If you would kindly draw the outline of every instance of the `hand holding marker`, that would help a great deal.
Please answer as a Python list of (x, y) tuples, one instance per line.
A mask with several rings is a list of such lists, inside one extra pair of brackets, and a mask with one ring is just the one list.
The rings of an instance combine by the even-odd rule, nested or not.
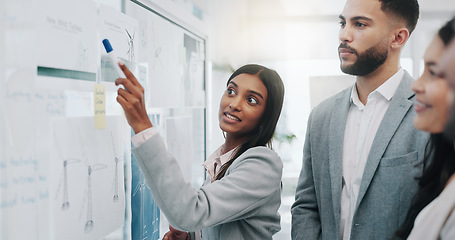
[(125, 74), (123, 72), (120, 68), (118, 64), (119, 61), (115, 54), (111, 45), (108, 39), (105, 39), (102, 41), (107, 53), (107, 54), (115, 68), (120, 78), (126, 78)]

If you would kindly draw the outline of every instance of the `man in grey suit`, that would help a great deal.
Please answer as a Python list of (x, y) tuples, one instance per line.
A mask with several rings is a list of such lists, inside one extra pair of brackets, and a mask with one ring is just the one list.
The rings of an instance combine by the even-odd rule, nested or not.
[(405, 217), (412, 198), (418, 187), (416, 177), (420, 176), (423, 170), (424, 149), (428, 139), (428, 135), (415, 129), (413, 125), (415, 98), (409, 86), (414, 79), (400, 67), (400, 52), (416, 25), (419, 13), (419, 6), (416, 0), (348, 0), (340, 17), (340, 39), (339, 54), (342, 72), (356, 76), (356, 81), (353, 86), (322, 102), (310, 114), (304, 147), (302, 168), (296, 191), (296, 200), (292, 207), (292, 239), (324, 239), (331, 240), (340, 239), (367, 240), (390, 239)]

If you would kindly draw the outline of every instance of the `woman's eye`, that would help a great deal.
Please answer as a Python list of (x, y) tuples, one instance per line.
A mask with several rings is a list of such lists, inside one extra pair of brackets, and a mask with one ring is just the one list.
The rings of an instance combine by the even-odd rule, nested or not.
[(253, 104), (257, 104), (258, 103), (256, 99), (251, 97), (247, 99), (249, 103)]
[(234, 95), (235, 93), (235, 91), (233, 89), (229, 88), (230, 89), (226, 89), (228, 90), (226, 91), (228, 95)]

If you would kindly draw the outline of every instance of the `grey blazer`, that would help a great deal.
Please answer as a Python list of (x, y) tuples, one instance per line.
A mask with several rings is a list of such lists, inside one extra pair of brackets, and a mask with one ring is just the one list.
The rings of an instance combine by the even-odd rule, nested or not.
[(132, 151), (143, 172), (155, 200), (171, 225), (175, 228), (188, 231), (202, 230), (202, 236), (204, 240), (243, 240), (256, 240), (272, 239), (272, 235), (280, 230), (280, 216), (277, 211), (281, 203), (281, 190), (282, 162), (278, 155), (270, 149), (265, 147), (255, 147), (248, 150), (236, 159), (229, 168), (222, 179), (203, 186), (198, 190), (194, 189), (191, 184), (185, 181), (176, 160), (166, 149), (161, 137), (157, 134), (137, 148)]
[[(415, 101), (414, 94), (410, 88), (413, 79), (406, 71), (403, 79), (392, 99), (375, 137), (368, 157), (360, 188), (352, 225), (351, 236), (352, 240), (383, 239), (390, 239), (405, 218), (413, 196), (418, 188), (416, 177), (420, 176), (423, 171), (424, 150), (429, 137), (427, 133), (415, 129), (413, 123), (415, 113), (413, 106)], [(295, 202), (292, 207), (292, 239), (324, 239), (331, 240), (340, 239), (340, 234), (343, 140), (347, 116), (350, 106), (350, 99), (351, 87), (324, 101), (311, 112), (308, 123), (303, 155), (303, 163), (296, 191)]]

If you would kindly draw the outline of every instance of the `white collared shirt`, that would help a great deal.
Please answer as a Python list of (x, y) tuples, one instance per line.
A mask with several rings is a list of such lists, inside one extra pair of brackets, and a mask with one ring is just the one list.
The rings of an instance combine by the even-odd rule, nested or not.
[(404, 71), (401, 67), (394, 75), (375, 90), (368, 95), (367, 104), (363, 105), (358, 96), (356, 85), (352, 88), (351, 97), (351, 104), (347, 118), (346, 126), (344, 135), (342, 164), (343, 168), (343, 183), (341, 199), (341, 211), (340, 232), (342, 239), (349, 240), (350, 236), (352, 225), (357, 223), (352, 223), (356, 207), (361, 181), (373, 141), (380, 124), (387, 110), (391, 100), (397, 89), (404, 75)]
[(134, 147), (138, 147), (156, 134), (158, 133), (158, 132), (155, 127), (151, 127), (149, 128), (144, 130), (132, 136), (131, 140)]
[(222, 149), (224, 145), (222, 145), (208, 158), (206, 160), (202, 165), (204, 166), (210, 178), (210, 179), (212, 183), (215, 179), (217, 174), (220, 170), (222, 165), (223, 165), (229, 161), (233, 156), (234, 151), (236, 148), (233, 149), (224, 154), (220, 154), (222, 153)]
[[(224, 154), (221, 154), (222, 152), (223, 145), (216, 150), (215, 149), (214, 153), (201, 165), (204, 166), (212, 182), (215, 179), (216, 175), (224, 164), (230, 160), (234, 151), (237, 147)], [(134, 147), (138, 147), (146, 141), (158, 133), (156, 128), (152, 127), (147, 129), (140, 132), (132, 137), (132, 142)]]

